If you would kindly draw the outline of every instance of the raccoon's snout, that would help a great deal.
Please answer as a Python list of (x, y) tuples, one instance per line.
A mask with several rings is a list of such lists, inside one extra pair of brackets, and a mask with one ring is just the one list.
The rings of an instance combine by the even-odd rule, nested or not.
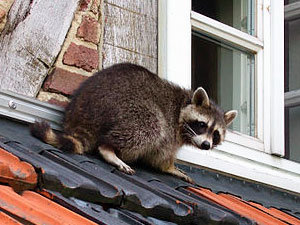
[(210, 142), (204, 139), (205, 140), (201, 139), (198, 135), (198, 137), (194, 137), (192, 140), (192, 142), (194, 145), (202, 150), (207, 150), (211, 149), (212, 146)]
[(209, 150), (211, 146), (209, 142), (207, 141), (203, 141), (201, 145), (200, 146), (201, 149), (205, 150)]

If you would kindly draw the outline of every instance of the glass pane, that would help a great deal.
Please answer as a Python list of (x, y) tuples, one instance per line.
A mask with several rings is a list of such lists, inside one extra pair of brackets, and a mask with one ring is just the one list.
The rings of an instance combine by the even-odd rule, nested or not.
[(251, 35), (255, 35), (255, 0), (204, 0), (206, 1), (200, 0), (192, 0), (192, 10), (196, 12), (226, 24)]
[(299, 2), (300, 0), (285, 0), (284, 3), (285, 5), (290, 4), (297, 2)]
[(287, 76), (288, 82), (288, 91), (299, 89), (300, 89), (300, 65), (299, 61), (300, 47), (299, 42), (300, 44), (300, 19), (292, 21), (286, 23), (286, 29), (287, 35), (285, 44), (288, 51), (287, 55), (288, 59), (288, 61), (286, 61), (288, 67), (288, 71), (286, 71), (288, 74), (288, 78)]
[(239, 114), (232, 124), (232, 129), (248, 135), (255, 136), (255, 128), (254, 79), (254, 55), (237, 49), (215, 40), (207, 37), (193, 31), (192, 36), (192, 86), (194, 89), (200, 86), (204, 87), (207, 91), (210, 97), (216, 101), (225, 111), (228, 110), (234, 109), (238, 110)]
[[(300, 19), (285, 22), (285, 45), (284, 43), (285, 51), (285, 92), (292, 91), (300, 90), (300, 60), (299, 56), (300, 52)], [(286, 108), (285, 113), (285, 127), (286, 149), (286, 158), (295, 161), (300, 162), (300, 131), (299, 133), (300, 125), (300, 105), (290, 108)], [(292, 1), (288, 2), (292, 4)]]
[(289, 109), (289, 138), (289, 147), (290, 147), (289, 151), (290, 159), (295, 161), (300, 162), (300, 131), (299, 133), (300, 127), (300, 106), (296, 107), (294, 107)]

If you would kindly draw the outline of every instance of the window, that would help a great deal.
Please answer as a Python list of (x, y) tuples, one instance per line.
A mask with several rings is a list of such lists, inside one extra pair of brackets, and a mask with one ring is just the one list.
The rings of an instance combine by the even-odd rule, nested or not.
[[(270, 137), (272, 133), (271, 124), (268, 120), (272, 102), (269, 101), (271, 88), (270, 83), (271, 64), (270, 57), (270, 15), (268, 7), (262, 7), (263, 1), (244, 0), (240, 1), (215, 1), (191, 1), (189, 6), (181, 4), (182, 10), (176, 9), (177, 1), (172, 3), (168, 1), (160, 8), (167, 7), (168, 11), (166, 15), (160, 14), (161, 27), (167, 27), (165, 38), (161, 29), (160, 40), (165, 39), (159, 48), (163, 53), (165, 48), (168, 54), (159, 54), (161, 61), (159, 72), (167, 75), (167, 78), (186, 87), (204, 86), (210, 96), (226, 110), (235, 109), (239, 110), (239, 118), (235, 120), (226, 141), (265, 152), (283, 155), (283, 135), (274, 142)], [(179, 62), (173, 63), (178, 52), (184, 52), (184, 58), (180, 57)], [(273, 110), (281, 113), (272, 116), (283, 117), (283, 110)], [(165, 18), (176, 14), (177, 18)], [(191, 74), (186, 72), (191, 66)], [(178, 31), (178, 26), (185, 30)], [(169, 35), (174, 28), (174, 35)], [(180, 45), (176, 44), (176, 40), (180, 41)], [(284, 127), (282, 119), (280, 126)], [(281, 65), (278, 61), (275, 65)], [(171, 49), (174, 43), (175, 48)], [(168, 24), (163, 25), (163, 21)], [(281, 98), (283, 103), (283, 95)]]
[(300, 165), (283, 158), (284, 154), (284, 52), (283, 44), (284, 36), (284, 6), (282, 1), (270, 0), (194, 1), (166, 0), (159, 2), (159, 74), (164, 77), (186, 88), (194, 88), (201, 85), (205, 87), (210, 95), (225, 109), (239, 109), (239, 118), (232, 126), (227, 134), (225, 142), (212, 151), (201, 151), (192, 147), (185, 146), (178, 154), (178, 159), (182, 161), (243, 177), (289, 190), (300, 192), (300, 182), (299, 178)]
[(285, 1), (285, 109), (286, 149), (286, 153), (285, 157), (291, 160), (295, 161), (300, 162), (300, 140), (299, 136), (300, 122), (300, 78), (299, 73), (300, 69), (299, 64), (299, 57), (300, 49), (299, 45), (300, 39), (300, 1), (290, 1)]
[(255, 34), (255, 0), (229, 0), (225, 1), (221, 0), (201, 1), (192, 0), (192, 11), (196, 12), (230, 26), (247, 33), (251, 35)]
[(252, 53), (244, 51), (238, 48), (235, 48), (220, 41), (205, 36), (200, 33), (193, 31), (192, 34), (192, 88), (195, 89), (200, 86), (204, 87), (208, 94), (213, 99), (225, 110), (237, 109), (239, 115), (232, 124), (231, 129), (252, 136), (256, 136), (255, 119), (255, 55)]
[(231, 128), (236, 131), (252, 136), (257, 136), (256, 128), (255, 113), (255, 49), (247, 50), (241, 47), (234, 47), (239, 45), (239, 41), (224, 40), (218, 35), (206, 34), (197, 23), (206, 18), (199, 18), (201, 14), (237, 29), (251, 35), (255, 35), (255, 3), (251, 0), (240, 0), (224, 1), (220, 0), (206, 1), (198, 1), (192, 0), (192, 11), (195, 22), (192, 28), (192, 86), (194, 89), (199, 86), (203, 86), (211, 97), (225, 110), (235, 109), (238, 110), (239, 116), (234, 122)]

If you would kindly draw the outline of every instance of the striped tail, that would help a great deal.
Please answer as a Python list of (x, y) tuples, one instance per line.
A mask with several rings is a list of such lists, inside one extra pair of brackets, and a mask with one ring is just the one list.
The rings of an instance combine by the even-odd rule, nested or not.
[(44, 142), (62, 150), (72, 152), (74, 152), (78, 154), (82, 154), (83, 152), (83, 147), (81, 142), (77, 139), (70, 135), (67, 135), (63, 133), (54, 132), (48, 123), (44, 121), (40, 122), (36, 122), (30, 126), (30, 131), (33, 136), (36, 137)]

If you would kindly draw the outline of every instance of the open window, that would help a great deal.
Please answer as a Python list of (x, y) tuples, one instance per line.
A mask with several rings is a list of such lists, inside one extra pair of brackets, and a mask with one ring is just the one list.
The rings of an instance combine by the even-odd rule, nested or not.
[(285, 2), (285, 108), (286, 150), (286, 158), (300, 163), (300, 140), (299, 136), (300, 122), (300, 78), (299, 73), (300, 69), (299, 64), (299, 57), (300, 49), (299, 45), (300, 39), (300, 1), (294, 1), (290, 0)]
[(219, 0), (207, 1), (192, 1), (184, 4), (178, 0), (171, 0), (159, 2), (159, 69), (160, 75), (182, 86), (189, 88), (204, 87), (212, 98), (226, 110), (235, 109), (239, 112), (238, 118), (229, 129), (225, 142), (212, 151), (200, 151), (190, 147), (184, 147), (178, 154), (178, 159), (185, 162), (251, 179), (260, 182), (291, 190), (299, 190), (299, 180), (294, 178), (300, 169), (300, 165), (281, 158), (285, 155), (284, 142), (284, 49), (283, 2), (272, 0), (255, 0), (223, 1)]

